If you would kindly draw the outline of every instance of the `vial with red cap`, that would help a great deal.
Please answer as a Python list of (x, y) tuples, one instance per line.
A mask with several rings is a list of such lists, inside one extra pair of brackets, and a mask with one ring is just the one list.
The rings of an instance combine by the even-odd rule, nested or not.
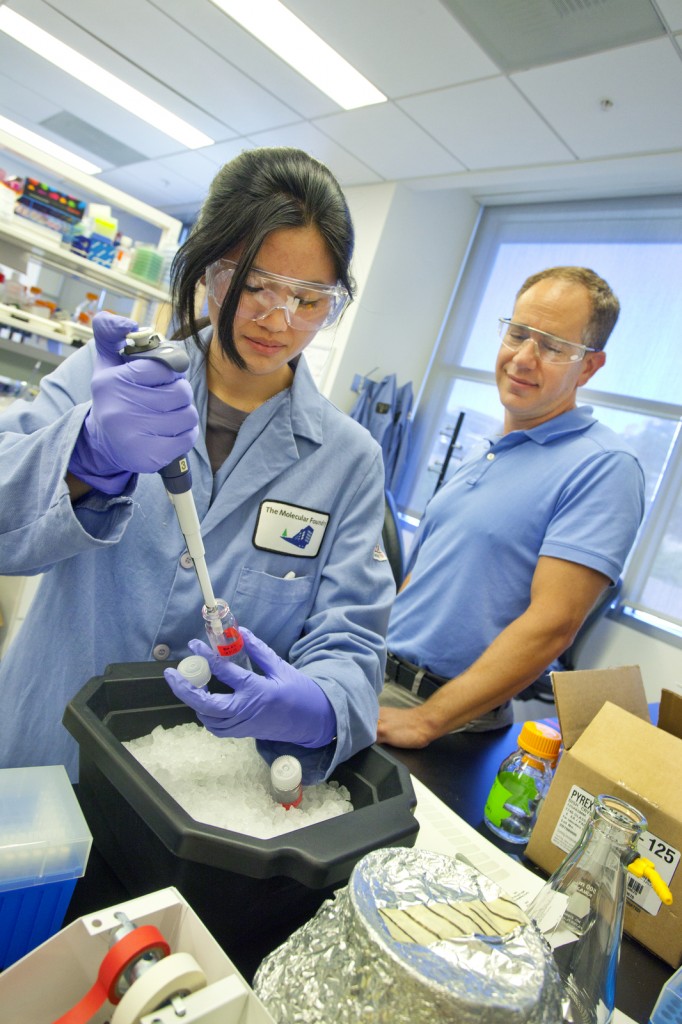
[(253, 670), (245, 649), (242, 636), (238, 629), (237, 620), (225, 600), (217, 598), (213, 608), (205, 606), (202, 609), (206, 632), (211, 647), (223, 658), (228, 658), (236, 664), (248, 670)]

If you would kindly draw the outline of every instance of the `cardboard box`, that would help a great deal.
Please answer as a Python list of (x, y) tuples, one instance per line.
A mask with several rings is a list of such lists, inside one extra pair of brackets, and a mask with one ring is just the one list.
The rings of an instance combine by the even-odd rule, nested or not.
[(548, 873), (555, 871), (578, 840), (589, 817), (593, 800), (599, 794), (613, 795), (633, 805), (647, 818), (648, 828), (639, 839), (639, 853), (651, 860), (672, 891), (673, 905), (663, 906), (647, 880), (629, 877), (624, 926), (626, 932), (675, 968), (682, 964), (682, 868), (679, 863), (682, 840), (682, 696), (663, 690), (657, 727), (651, 724), (639, 667), (632, 666), (604, 670), (552, 673), (558, 717), (565, 748), (527, 847), (526, 855)]

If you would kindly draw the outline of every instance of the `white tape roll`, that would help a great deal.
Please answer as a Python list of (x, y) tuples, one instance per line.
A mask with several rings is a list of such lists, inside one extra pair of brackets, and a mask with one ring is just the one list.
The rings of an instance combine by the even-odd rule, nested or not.
[(134, 982), (116, 1007), (111, 1018), (111, 1024), (137, 1024), (143, 1015), (157, 1009), (174, 995), (194, 992), (206, 986), (207, 982), (206, 976), (194, 958), (188, 953), (176, 953), (163, 958), (151, 967)]

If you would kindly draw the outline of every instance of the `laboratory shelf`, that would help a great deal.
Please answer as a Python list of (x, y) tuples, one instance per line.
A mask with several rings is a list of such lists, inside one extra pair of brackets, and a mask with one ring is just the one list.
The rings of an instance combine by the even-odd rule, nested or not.
[(92, 330), (88, 326), (68, 321), (58, 321), (38, 316), (17, 307), (0, 303), (0, 325), (8, 327), (12, 330), (19, 330), (67, 345), (86, 343), (92, 336)]
[[(141, 323), (154, 322), (162, 331), (170, 314), (170, 295), (164, 287), (87, 259), (62, 242), (59, 233), (16, 214), (10, 209), (0, 214), (0, 262), (25, 275), (29, 260), (61, 275), (66, 283), (70, 278), (83, 283), (91, 290), (132, 301), (131, 318)], [(159, 251), (172, 251), (177, 244), (182, 226), (180, 221), (94, 177), (80, 172), (0, 129), (0, 152), (7, 151), (18, 157), (30, 174), (53, 183), (55, 188), (63, 188), (87, 201), (104, 202), (118, 217), (122, 212), (159, 231)], [(43, 317), (34, 317), (23, 310), (10, 311), (0, 303), (0, 326), (25, 331), (33, 335), (31, 342), (17, 343), (0, 338), (0, 374), (22, 380), (29, 377), (36, 383), (45, 370), (59, 363), (74, 350), (78, 342), (86, 342), (92, 333), (80, 324), (65, 322), (61, 324)], [(116, 301), (100, 295), (100, 306), (116, 308)], [(55, 341), (63, 345), (61, 353), (51, 351)], [(45, 346), (37, 339), (46, 339)]]
[(42, 348), (38, 345), (32, 345), (31, 342), (21, 341), (9, 341), (5, 338), (0, 338), (0, 352), (7, 352), (11, 355), (15, 355), (27, 359), (36, 359), (47, 364), (52, 367), (57, 367), (66, 356), (58, 353), (60, 352), (52, 352), (47, 348)]
[(123, 274), (111, 268), (98, 264), (75, 253), (62, 243), (59, 234), (43, 229), (38, 229), (15, 214), (7, 219), (0, 219), (0, 243), (4, 242), (37, 258), (41, 263), (61, 272), (70, 274), (120, 295), (133, 298), (143, 298), (151, 301), (168, 302), (168, 292), (162, 288), (127, 274)]
[[(63, 354), (50, 351), (50, 350), (31, 343), (11, 341), (0, 337), (0, 353), (6, 353), (22, 360), (31, 359), (52, 366), (57, 366), (62, 362), (67, 354), (70, 354), (70, 350)], [(67, 344), (62, 337), (62, 343)]]

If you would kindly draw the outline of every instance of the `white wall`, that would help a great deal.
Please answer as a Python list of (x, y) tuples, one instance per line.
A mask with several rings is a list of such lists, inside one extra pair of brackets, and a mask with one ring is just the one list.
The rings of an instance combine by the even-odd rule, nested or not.
[[(320, 391), (330, 398), (330, 388), (338, 373), (340, 365), (350, 361), (347, 349), (366, 283), (378, 250), (381, 246), (385, 226), (395, 191), (393, 183), (378, 186), (351, 189), (346, 192), (354, 223), (356, 237), (352, 271), (357, 285), (355, 299), (345, 311), (341, 320), (334, 328), (319, 332), (306, 350), (306, 358)], [(352, 404), (336, 403), (347, 412)], [(374, 363), (365, 369), (370, 370)]]
[(598, 622), (590, 631), (577, 653), (576, 668), (605, 668), (636, 664), (640, 667), (648, 701), (659, 701), (661, 689), (666, 688), (682, 693), (682, 648), (649, 635), (634, 627), (606, 617)]
[(356, 252), (354, 270), (358, 285), (358, 297), (341, 326), (345, 335), (338, 334), (321, 389), (340, 408), (349, 411), (357, 397), (350, 389), (354, 374), (371, 374), (375, 380), (395, 371), (399, 385), (412, 381), (416, 393), (427, 369), (479, 212), (478, 204), (464, 193), (452, 190), (440, 192), (414, 192), (403, 186), (393, 184), (346, 189), (346, 193), (356, 229)]

